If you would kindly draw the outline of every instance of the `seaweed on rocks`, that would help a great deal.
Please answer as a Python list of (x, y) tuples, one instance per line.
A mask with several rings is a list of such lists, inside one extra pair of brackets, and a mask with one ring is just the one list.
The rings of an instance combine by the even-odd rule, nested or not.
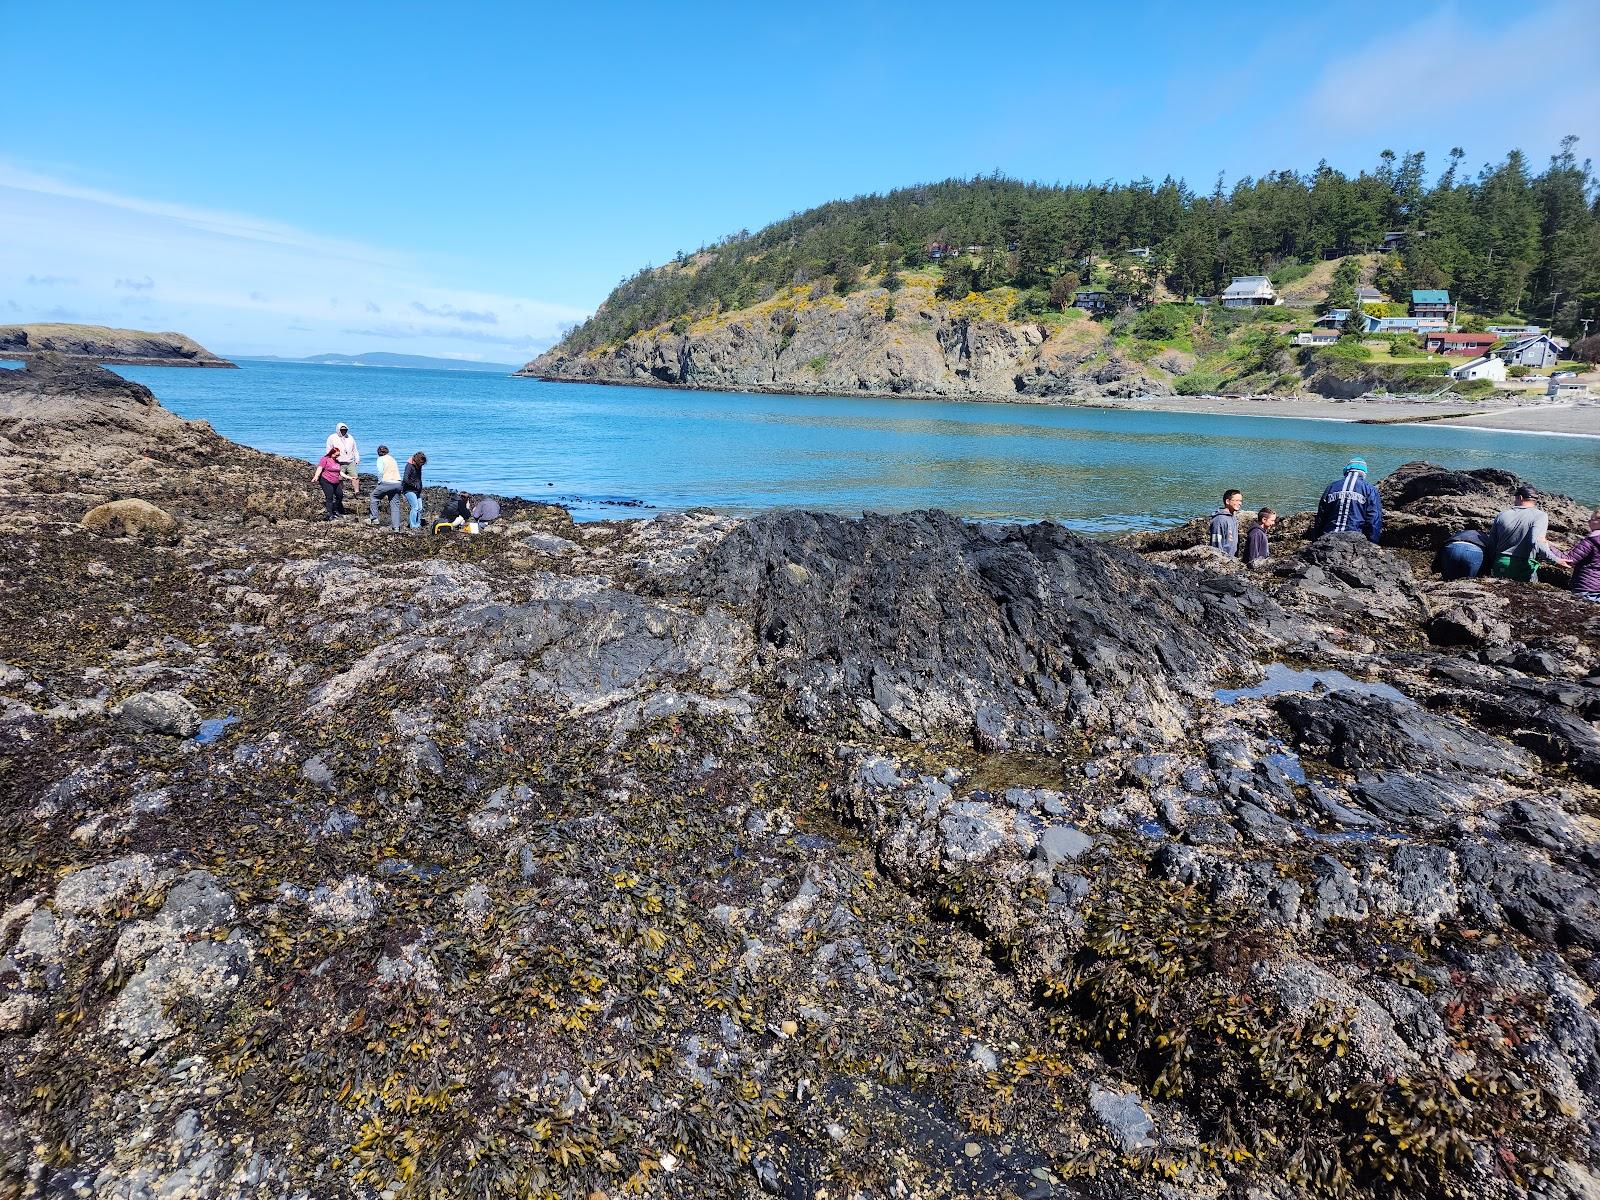
[[(558, 507), (508, 502), (502, 528), (477, 539), (409, 539), (361, 523), (319, 523), (302, 465), (232, 445), (115, 380), (38, 362), (0, 397), (0, 487), (10, 515), (0, 545), (0, 855), (0, 1196), (85, 1194), (223, 1196), (1235, 1195), (1580, 1197), (1595, 1186), (1600, 1064), (1595, 632), (1547, 588), (1512, 594), (1500, 580), (1440, 585), (1385, 547), (1314, 546), (1248, 578), (1204, 557), (1166, 566), (1052, 527), (976, 527), (939, 513), (867, 518), (689, 513), (579, 527)], [(124, 497), (155, 505), (177, 524), (170, 537), (79, 523), (95, 506)], [(1506, 635), (1485, 645), (1430, 641), (1428, 621), (1455, 609), (1500, 621)], [(1286, 660), (1305, 673), (1221, 700), (1214, 691)]]

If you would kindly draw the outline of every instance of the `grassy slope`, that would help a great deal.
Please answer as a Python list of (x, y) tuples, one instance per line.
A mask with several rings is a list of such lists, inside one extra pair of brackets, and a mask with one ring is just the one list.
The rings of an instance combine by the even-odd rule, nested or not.
[[(1444, 385), (1440, 358), (1414, 349), (1393, 356), (1386, 341), (1307, 350), (1289, 344), (1295, 331), (1311, 327), (1340, 258), (1314, 264), (1307, 273), (1280, 288), (1283, 305), (1242, 313), (1169, 302), (1164, 292), (1156, 297), (1160, 307), (1181, 315), (1180, 327), (1169, 336), (1149, 336), (1136, 313), (1096, 321), (1077, 309), (1028, 317), (1028, 322), (1046, 327), (1054, 351), (1078, 353), (1084, 370), (1092, 370), (1115, 355), (1139, 365), (1153, 380), (1174, 384), (1188, 376), (1188, 389), (1197, 392), (1280, 393), (1300, 390), (1308, 377), (1327, 370), (1342, 379), (1364, 378), (1390, 391), (1434, 391)], [(842, 310), (848, 303), (865, 303), (880, 314), (892, 301), (901, 321), (919, 309), (942, 307), (952, 319), (1011, 321), (1019, 290), (1005, 286), (947, 302), (934, 295), (943, 274), (938, 266), (901, 271), (902, 290), (892, 295), (882, 290), (882, 279), (869, 278), (848, 298), (829, 291), (813, 297), (811, 284), (789, 287), (747, 308), (718, 311), (688, 323), (664, 322), (633, 336), (642, 340), (669, 336), (675, 331), (701, 337), (736, 323), (757, 327), (783, 323), (783, 317), (820, 308)], [(1284, 340), (1276, 362), (1265, 370), (1250, 341), (1259, 330)], [(700, 264), (693, 258), (658, 269), (693, 273)], [(1366, 279), (1377, 264), (1377, 255), (1356, 255)], [(1490, 389), (1459, 384), (1455, 390), (1462, 395), (1485, 395)], [(603, 356), (612, 347), (602, 346), (586, 352), (591, 359)]]

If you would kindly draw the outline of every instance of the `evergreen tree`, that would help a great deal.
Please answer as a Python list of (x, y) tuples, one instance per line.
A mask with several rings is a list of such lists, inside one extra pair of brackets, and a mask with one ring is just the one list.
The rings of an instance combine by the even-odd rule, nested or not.
[[(866, 264), (876, 274), (926, 266), (930, 245), (985, 246), (976, 260), (945, 260), (945, 293), (1013, 285), (1023, 290), (1051, 288), (1091, 254), (1113, 257), (1137, 245), (1154, 250), (1149, 265), (1118, 264), (1119, 284), (1135, 297), (1148, 298), (1158, 277), (1182, 297), (1219, 292), (1231, 275), (1265, 273), (1278, 261), (1308, 261), (1375, 248), (1388, 229), (1404, 229), (1411, 235), (1400, 255), (1385, 258), (1377, 286), (1395, 297), (1419, 287), (1448, 287), (1459, 304), (1488, 313), (1555, 319), (1556, 331), (1575, 336), (1582, 316), (1600, 316), (1600, 222), (1593, 173), (1569, 138), (1537, 177), (1516, 150), (1469, 179), (1457, 146), (1430, 189), (1421, 152), (1383, 153), (1376, 169), (1349, 176), (1321, 162), (1309, 175), (1281, 170), (1240, 179), (1229, 189), (1220, 175), (1210, 194), (1196, 195), (1180, 180), (1044, 186), (992, 176), (935, 183), (825, 204), (752, 233), (744, 231), (621, 282), (594, 316), (566, 336), (564, 348), (582, 352), (673, 321), (733, 309), (831, 276), (835, 287), (850, 288)], [(1344, 308), (1343, 281), (1323, 302)]]

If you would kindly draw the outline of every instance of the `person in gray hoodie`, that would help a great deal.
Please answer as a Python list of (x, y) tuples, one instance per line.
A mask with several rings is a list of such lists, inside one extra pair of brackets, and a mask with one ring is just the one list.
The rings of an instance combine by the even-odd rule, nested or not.
[(1561, 554), (1548, 542), (1548, 514), (1538, 506), (1539, 493), (1531, 485), (1518, 486), (1514, 494), (1514, 505), (1498, 514), (1486, 539), (1484, 562), (1492, 576), (1526, 582), (1536, 581), (1540, 562), (1561, 563)]
[(1238, 549), (1238, 515), (1243, 505), (1242, 492), (1237, 489), (1229, 489), (1224, 493), (1222, 505), (1212, 516), (1208, 532), (1208, 544), (1212, 549), (1229, 558), (1235, 557)]

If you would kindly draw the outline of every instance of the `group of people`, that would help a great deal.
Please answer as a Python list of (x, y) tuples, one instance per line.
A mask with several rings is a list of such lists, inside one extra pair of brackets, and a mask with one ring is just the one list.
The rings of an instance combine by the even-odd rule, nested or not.
[[(403, 512), (408, 532), (422, 530), (423, 495), (423, 470), (428, 460), (424, 451), (413, 452), (402, 469), (386, 445), (379, 445), (375, 464), (377, 483), (369, 495), (369, 524), (378, 525), (381, 502), (388, 500), (390, 528), (395, 532), (400, 532)], [(360, 496), (359, 447), (346, 422), (339, 422), (334, 433), (328, 436), (323, 454), (314, 470), (314, 481), (320, 486), (324, 501), (324, 521), (345, 516), (343, 484), (350, 481), (353, 495)], [(435, 533), (452, 528), (464, 528), (476, 534), (483, 526), (501, 516), (498, 502), (488, 496), (475, 498), (461, 491), (448, 503), (433, 527)]]
[[(1377, 491), (1366, 479), (1367, 465), (1364, 458), (1350, 459), (1340, 478), (1326, 488), (1320, 500), (1311, 536), (1316, 538), (1333, 533), (1357, 533), (1376, 543), (1381, 535), (1383, 519), (1382, 503)], [(1231, 488), (1224, 492), (1222, 505), (1212, 516), (1208, 531), (1208, 543), (1213, 550), (1229, 558), (1239, 556), (1239, 515), (1244, 503), (1241, 490)], [(1270, 535), (1278, 520), (1274, 508), (1263, 507), (1256, 513), (1256, 521), (1246, 531), (1242, 559), (1247, 568), (1260, 568), (1271, 558)]]
[[(1535, 581), (1541, 561), (1572, 570), (1572, 589), (1578, 597), (1600, 602), (1600, 509), (1591, 515), (1588, 534), (1564, 554), (1548, 541), (1548, 514), (1538, 506), (1539, 493), (1532, 486), (1522, 485), (1515, 490), (1513, 506), (1498, 514), (1486, 535), (1476, 530), (1457, 531), (1437, 553), (1432, 569), (1448, 581), (1485, 575), (1526, 582)], [(1354, 457), (1321, 495), (1310, 536), (1313, 540), (1334, 533), (1360, 534), (1376, 544), (1380, 540), (1384, 517), (1381, 496), (1368, 479), (1365, 458)], [(1208, 527), (1208, 543), (1213, 550), (1229, 558), (1239, 555), (1239, 515), (1244, 503), (1241, 490), (1228, 488)], [(1270, 534), (1278, 519), (1273, 509), (1264, 506), (1246, 534), (1242, 559), (1247, 567), (1256, 568), (1270, 560)]]
[(1589, 516), (1588, 531), (1568, 552), (1551, 545), (1548, 536), (1548, 515), (1539, 505), (1539, 492), (1529, 485), (1521, 485), (1514, 492), (1514, 505), (1498, 513), (1487, 534), (1471, 529), (1458, 531), (1441, 547), (1434, 561), (1434, 570), (1447, 580), (1472, 578), (1483, 574), (1525, 582), (1534, 582), (1543, 562), (1571, 570), (1573, 593), (1581, 598), (1600, 603), (1600, 509)]
[[(1320, 499), (1312, 533), (1313, 539), (1332, 533), (1360, 533), (1376, 544), (1381, 536), (1383, 516), (1381, 499), (1377, 491), (1366, 479), (1367, 465), (1364, 458), (1350, 459), (1340, 478), (1329, 485)], [(1231, 488), (1224, 492), (1222, 505), (1212, 516), (1208, 530), (1208, 543), (1213, 550), (1229, 558), (1239, 556), (1239, 515), (1244, 503), (1242, 491)], [(1278, 521), (1274, 508), (1263, 507), (1256, 513), (1256, 521), (1246, 532), (1242, 560), (1248, 568), (1260, 568), (1271, 556), (1270, 534)]]

